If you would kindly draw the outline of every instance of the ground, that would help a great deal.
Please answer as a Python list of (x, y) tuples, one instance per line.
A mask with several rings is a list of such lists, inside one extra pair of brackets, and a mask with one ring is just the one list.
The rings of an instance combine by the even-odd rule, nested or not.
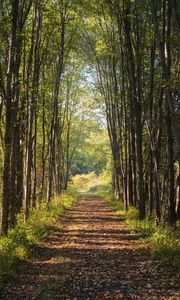
[(37, 249), (34, 258), (22, 262), (17, 272), (6, 284), (0, 295), (0, 299), (58, 299), (71, 300), (130, 299), (137, 299), (141, 300), (146, 299), (180, 299), (180, 286), (175, 278), (176, 270), (169, 266), (164, 266), (158, 261), (153, 260), (151, 256), (151, 251), (147, 243), (141, 239), (140, 234), (132, 234), (124, 221), (113, 212), (101, 198), (85, 196), (80, 198), (67, 213), (64, 217), (60, 216), (59, 220), (51, 229), (51, 233)]

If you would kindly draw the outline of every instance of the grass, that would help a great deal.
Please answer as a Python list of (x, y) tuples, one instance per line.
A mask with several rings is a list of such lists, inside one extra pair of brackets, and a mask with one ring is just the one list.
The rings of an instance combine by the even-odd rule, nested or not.
[(136, 232), (140, 232), (143, 236), (149, 243), (151, 247), (153, 257), (159, 259), (165, 263), (172, 265), (179, 269), (180, 269), (180, 229), (179, 227), (175, 230), (166, 225), (162, 225), (156, 226), (150, 219), (140, 220), (138, 218), (138, 211), (136, 208), (130, 207), (126, 213), (122, 210), (123, 206), (121, 202), (115, 200), (111, 197), (106, 197), (106, 200), (113, 210), (117, 212), (118, 215), (124, 216), (126, 223), (130, 226), (131, 230)]
[(104, 195), (104, 197), (103, 197), (107, 203), (112, 209), (114, 211), (118, 214), (120, 215), (124, 215), (125, 213), (123, 209), (123, 205), (121, 201), (115, 199), (112, 194), (108, 194), (110, 195)]
[(110, 194), (111, 189), (111, 185), (109, 181), (109, 178), (103, 174), (97, 175), (93, 172), (91, 172), (91, 173), (79, 175), (74, 176), (73, 180), (72, 181), (72, 187), (76, 189), (78, 193), (85, 194), (102, 196)]
[(49, 227), (52, 223), (56, 221), (59, 216), (65, 212), (73, 203), (76, 197), (75, 193), (70, 192), (68, 193), (62, 193), (59, 197), (55, 197), (52, 202), (52, 206), (50, 210), (47, 210), (45, 206), (43, 206), (37, 210), (32, 210), (29, 219), (24, 223), (22, 214), (19, 215), (17, 223), (14, 229), (9, 230), (8, 235), (0, 238), (0, 284), (2, 284), (5, 278), (13, 272), (18, 261), (27, 258), (31, 255), (33, 248), (39, 244), (48, 233)]

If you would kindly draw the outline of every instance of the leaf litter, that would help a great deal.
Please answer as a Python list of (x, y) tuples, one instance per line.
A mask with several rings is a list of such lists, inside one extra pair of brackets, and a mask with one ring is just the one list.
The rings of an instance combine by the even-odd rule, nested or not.
[(101, 198), (89, 196), (82, 196), (71, 208), (53, 227), (51, 233), (35, 251), (35, 257), (21, 262), (16, 273), (6, 283), (0, 294), (0, 299), (10, 299), (14, 300), (19, 299), (41, 299), (88, 300), (118, 299), (154, 300), (163, 299), (176, 300), (180, 299), (180, 284), (173, 278), (177, 271), (174, 267), (161, 265), (161, 262), (152, 259), (150, 245), (141, 239), (141, 235), (130, 231), (123, 219), (116, 215)]

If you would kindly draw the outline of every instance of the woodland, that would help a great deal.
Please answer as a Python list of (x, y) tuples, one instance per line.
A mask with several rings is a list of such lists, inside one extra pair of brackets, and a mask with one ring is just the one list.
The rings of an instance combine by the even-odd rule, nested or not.
[[(22, 244), (25, 231), (24, 248), (30, 239), (34, 246), (33, 234), (40, 235), (43, 230), (41, 225), (32, 231), (29, 226), (54, 216), (53, 206), (58, 198), (62, 206), (57, 213), (62, 213), (67, 206), (72, 204), (80, 186), (84, 190), (98, 193), (98, 186), (102, 186), (98, 196), (111, 199), (111, 204), (123, 208), (125, 212), (134, 211), (137, 219), (159, 228), (169, 228), (173, 237), (173, 260), (179, 250), (178, 238), (180, 214), (180, 51), (179, 43), (180, 37), (180, 2), (175, 0), (0, 0), (0, 211), (0, 262), (6, 273), (15, 252), (7, 237), (11, 237), (14, 243), (19, 243), (17, 248), (23, 258)], [(83, 203), (89, 218), (88, 204), (92, 210), (93, 203), (110, 219), (110, 214), (100, 201), (85, 199)], [(112, 224), (116, 230), (118, 222), (113, 219)], [(170, 244), (165, 232), (166, 243)], [(87, 184), (93, 180), (93, 186)]]
[(179, 16), (180, 6), (177, 0), (122, 0), (78, 1), (64, 0), (10, 0), (6, 1), (0, 0), (0, 140), (1, 204), (2, 208), (1, 231), (4, 234), (16, 224), (16, 216), (23, 209), (24, 219), (27, 219), (32, 208), (39, 207), (44, 201), (49, 209), (54, 195), (59, 195), (68, 185), (73, 175), (92, 172), (99, 174), (105, 169), (112, 175), (112, 192), (117, 199), (121, 199), (126, 210), (132, 205), (139, 209), (139, 218), (144, 219), (147, 215), (158, 223), (164, 220), (174, 227), (180, 215), (180, 112), (179, 75), (180, 71), (179, 54), (180, 23)]

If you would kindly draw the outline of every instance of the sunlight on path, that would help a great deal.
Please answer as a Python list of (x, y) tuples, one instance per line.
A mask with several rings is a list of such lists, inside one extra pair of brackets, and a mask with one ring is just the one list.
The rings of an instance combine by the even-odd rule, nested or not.
[(10, 280), (0, 298), (3, 299), (62, 299), (66, 300), (125, 299), (180, 299), (180, 291), (178, 285), (168, 278), (173, 269), (163, 269), (159, 262), (153, 262), (150, 256), (150, 251), (147, 244), (141, 240), (139, 235), (131, 233), (122, 219), (115, 214), (100, 198), (86, 197), (81, 197), (66, 215), (63, 219), (63, 226), (56, 224), (53, 229), (51, 234), (37, 250), (36, 259), (25, 261), (20, 268), (20, 274)]

